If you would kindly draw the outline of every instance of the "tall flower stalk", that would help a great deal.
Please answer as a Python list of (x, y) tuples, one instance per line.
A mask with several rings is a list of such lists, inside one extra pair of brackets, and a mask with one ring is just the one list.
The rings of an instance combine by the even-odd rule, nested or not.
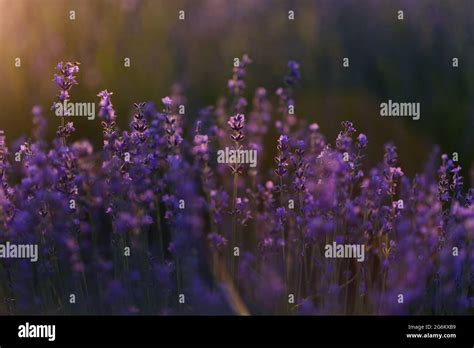
[[(277, 167), (274, 171), (278, 179), (278, 183), (276, 190), (279, 194), (279, 208), (277, 209), (277, 219), (278, 223), (276, 225), (280, 231), (282, 259), (283, 263), (282, 263), (285, 287), (285, 293), (288, 293), (289, 278), (288, 274), (289, 262), (287, 251), (287, 241), (288, 237), (285, 231), (286, 220), (285, 199), (284, 193), (288, 189), (283, 179), (288, 175), (289, 155), (289, 138), (285, 135), (280, 135), (277, 146), (278, 154), (275, 158), (275, 160)], [(278, 214), (279, 210), (281, 214)]]
[(64, 119), (67, 115), (67, 107), (65, 107), (70, 98), (70, 91), (73, 86), (78, 84), (76, 79), (76, 75), (79, 71), (79, 67), (80, 63), (76, 62), (59, 62), (55, 69), (58, 70), (59, 74), (54, 74), (53, 80), (59, 89), (59, 93), (57, 96), (57, 102), (53, 103), (52, 109), (57, 112), (58, 108), (61, 110), (59, 117), (61, 117), (61, 125), (58, 127), (57, 134), (61, 139), (64, 147), (66, 143), (66, 139), (74, 130), (72, 122), (66, 124)]
[[(231, 244), (231, 255), (233, 255), (233, 248), (238, 245), (237, 226), (237, 208), (238, 186), (238, 181), (239, 175), (242, 175), (243, 169), (243, 163), (236, 163), (229, 166), (233, 175), (232, 207), (232, 221)], [(242, 114), (236, 114), (235, 116), (231, 116), (228, 122), (229, 127), (232, 131), (231, 138), (234, 144), (234, 149), (236, 152), (240, 150), (242, 146), (241, 144), (245, 137), (243, 133), (245, 122), (245, 116)], [(231, 273), (234, 277), (235, 275), (236, 268), (238, 264), (238, 258), (231, 256)]]

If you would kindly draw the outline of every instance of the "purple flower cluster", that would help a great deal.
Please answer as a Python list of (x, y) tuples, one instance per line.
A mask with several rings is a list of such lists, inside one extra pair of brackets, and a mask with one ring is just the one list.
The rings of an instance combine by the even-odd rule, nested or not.
[(294, 61), (288, 61), (288, 74), (285, 76), (284, 81), (285, 87), (281, 87), (276, 90), (276, 94), (279, 100), (279, 104), (278, 111), (282, 115), (283, 119), (276, 122), (275, 126), (279, 132), (287, 134), (293, 126), (295, 126), (297, 122), (297, 119), (295, 115), (295, 102), (293, 96), (293, 90), (297, 83), (301, 79), (300, 70), (300, 64)]
[(56, 67), (60, 74), (54, 74), (54, 78), (53, 80), (59, 89), (58, 100), (61, 103), (70, 99), (69, 91), (73, 86), (78, 84), (76, 80), (76, 75), (79, 71), (79, 63), (75, 62), (75, 63), (68, 62), (66, 63), (60, 62)]
[(242, 58), (234, 61), (233, 76), (228, 82), (228, 88), (230, 93), (233, 98), (233, 107), (236, 113), (241, 113), (247, 105), (247, 100), (243, 96), (243, 92), (245, 88), (245, 83), (244, 79), (246, 75), (246, 68), (252, 61), (248, 55), (244, 54)]
[[(9, 151), (4, 133), (0, 132), (0, 243), (38, 244), (38, 262), (25, 259), (0, 259), (0, 314), (472, 314), (474, 301), (474, 190), (465, 188), (459, 165), (443, 154), (438, 167), (433, 160), (415, 178), (408, 178), (399, 165), (396, 146), (387, 143), (382, 162), (370, 169), (363, 162), (369, 139), (346, 120), (333, 144), (325, 138), (316, 122), (306, 127), (295, 119), (293, 89), (300, 77), (300, 64), (290, 61), (284, 87), (277, 90), (280, 103), (275, 114), (262, 86), (256, 92), (249, 111), (245, 97), (245, 71), (251, 61), (245, 54), (228, 83), (232, 99), (201, 110), (195, 124), (191, 124), (177, 112), (186, 101), (178, 88), (161, 100), (165, 109), (157, 110), (152, 102), (134, 103), (134, 113), (127, 129), (119, 130), (111, 92), (101, 90), (98, 133), (102, 131), (103, 147), (96, 150), (86, 139), (68, 144), (65, 140), (74, 130), (72, 122), (62, 123), (51, 145), (44, 139), (47, 122), (40, 107), (33, 108), (32, 140), (15, 144)], [(59, 63), (54, 80), (59, 89), (58, 102), (68, 101), (79, 70), (78, 63)], [(248, 163), (216, 164), (216, 151), (230, 144), (234, 150), (257, 150), (259, 164), (251, 169)], [(358, 246), (365, 252), (357, 258), (352, 255), (328, 256), (328, 246)], [(271, 119), (276, 120), (276, 138), (270, 138)], [(21, 161), (13, 161), (13, 154), (19, 154)], [(275, 161), (264, 160), (267, 152)]]

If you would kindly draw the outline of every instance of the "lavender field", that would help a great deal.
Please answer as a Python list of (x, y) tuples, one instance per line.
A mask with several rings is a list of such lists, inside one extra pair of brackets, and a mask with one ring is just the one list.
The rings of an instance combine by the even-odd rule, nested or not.
[[(225, 97), (213, 107), (203, 109), (187, 137), (183, 133), (184, 118), (180, 113), (184, 98), (179, 91), (156, 102), (137, 102), (128, 128), (121, 130), (117, 128), (112, 92), (105, 90), (98, 92), (104, 146), (95, 149), (86, 139), (72, 142), (68, 138), (76, 130), (70, 116), (57, 117), (37, 106), (33, 107), (31, 139), (17, 145), (18, 151), (8, 149), (5, 133), (1, 139), (1, 243), (38, 244), (37, 260), (6, 258), (0, 268), (1, 313), (10, 314), (472, 314), (474, 267), (472, 243), (474, 235), (474, 190), (464, 187), (459, 165), (435, 149), (427, 159), (424, 171), (409, 179), (399, 167), (396, 144), (386, 143), (381, 163), (370, 169), (364, 163), (364, 154), (371, 141), (349, 121), (343, 122), (337, 139), (327, 139), (317, 123), (307, 124), (290, 112), (295, 106), (294, 88), (300, 77), (300, 65), (290, 60), (282, 88), (277, 89), (278, 105), (270, 104), (267, 89), (258, 88), (249, 102), (242, 96), (251, 60), (246, 54), (234, 66)], [(72, 102), (82, 64), (60, 62), (53, 80), (59, 91), (52, 108)], [(224, 148), (254, 151), (256, 158), (274, 156), (274, 163), (266, 167), (259, 159), (254, 166), (230, 159), (228, 164), (216, 160), (217, 151)], [(338, 252), (337, 245), (359, 244), (364, 252), (356, 259)], [(56, 137), (50, 144), (43, 137), (47, 123), (58, 123)], [(271, 127), (276, 133), (272, 149), (262, 145)]]
[[(36, 0), (0, 1), (0, 76), (0, 163), (0, 315), (473, 315), (474, 307), (474, 191), (472, 91), (474, 71), (469, 66), (469, 39), (470, 7), (443, 11), (443, 4), (401, 2), (380, 9), (374, 1), (350, 2), (275, 2), (274, 12), (263, 18), (267, 2), (196, 2), (99, 1), (86, 5), (49, 0), (35, 13)], [(31, 23), (22, 40), (14, 39), (23, 23)], [(411, 52), (398, 55), (397, 44)], [(452, 27), (452, 18), (459, 19), (459, 30)]]

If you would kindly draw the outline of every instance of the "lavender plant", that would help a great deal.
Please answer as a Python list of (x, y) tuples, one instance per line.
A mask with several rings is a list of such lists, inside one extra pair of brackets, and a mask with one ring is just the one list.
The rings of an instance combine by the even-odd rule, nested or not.
[[(368, 139), (348, 121), (342, 123), (342, 129), (333, 144), (325, 138), (316, 122), (306, 127), (290, 110), (296, 105), (293, 88), (300, 77), (300, 64), (290, 61), (284, 87), (277, 90), (279, 105), (273, 109), (264, 88), (257, 89), (250, 111), (246, 102), (244, 77), (251, 58), (245, 55), (229, 80), (230, 98), (202, 110), (194, 126), (179, 118), (179, 107), (186, 101), (177, 87), (171, 97), (162, 97), (163, 109), (157, 111), (153, 103), (137, 102), (128, 129), (119, 130), (111, 92), (99, 91), (103, 147), (97, 150), (86, 140), (69, 143), (65, 140), (75, 129), (65, 114), (51, 145), (44, 139), (47, 122), (39, 106), (33, 108), (32, 139), (9, 151), (4, 133), (0, 132), (0, 243), (34, 244), (39, 246), (37, 263), (26, 259), (4, 258), (0, 260), (0, 314), (416, 314), (473, 314), (474, 299), (474, 190), (465, 188), (460, 169), (447, 155), (441, 155), (438, 169), (432, 160), (415, 178), (408, 178), (399, 166), (396, 146), (387, 143), (382, 162), (370, 169), (364, 162)], [(275, 153), (273, 164), (260, 163), (253, 169), (245, 163), (215, 163), (216, 152), (231, 141), (232, 149), (253, 148), (258, 154)], [(78, 63), (59, 63), (54, 80), (60, 90), (56, 103), (68, 102), (71, 87), (77, 83)], [(334, 245), (359, 245), (365, 252), (361, 259), (330, 254)], [(270, 139), (272, 119), (276, 120), (276, 139)], [(20, 165), (13, 165), (12, 154), (20, 153)]]

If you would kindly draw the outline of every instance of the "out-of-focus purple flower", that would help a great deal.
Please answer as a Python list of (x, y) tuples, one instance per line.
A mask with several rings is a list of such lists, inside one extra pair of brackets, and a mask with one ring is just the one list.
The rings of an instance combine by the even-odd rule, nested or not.
[(244, 79), (246, 74), (246, 68), (252, 61), (247, 54), (244, 54), (242, 58), (239, 61), (238, 65), (233, 67), (233, 74), (232, 78), (228, 82), (228, 88), (233, 99), (233, 110), (237, 113), (241, 113), (247, 105), (247, 101), (243, 96), (243, 92), (245, 88), (245, 83)]
[(357, 147), (360, 149), (362, 149), (366, 148), (368, 142), (366, 134), (360, 133), (357, 139), (358, 140)]
[(452, 175), (452, 181), (450, 187), (450, 188), (453, 192), (454, 197), (458, 198), (460, 197), (463, 185), (463, 178), (460, 174), (461, 170), (461, 166), (457, 166), (451, 170)]
[(288, 74), (284, 78), (285, 88), (280, 87), (276, 90), (276, 94), (279, 100), (279, 111), (283, 118), (282, 120), (278, 120), (277, 127), (278, 132), (286, 134), (289, 134), (291, 127), (295, 126), (297, 122), (295, 115), (295, 102), (293, 96), (293, 89), (296, 85), (300, 78), (299, 63), (291, 60), (288, 63)]
[(300, 74), (300, 65), (296, 61), (290, 60), (288, 63), (289, 74), (285, 77), (285, 83), (289, 86), (294, 86), (301, 77)]
[(47, 122), (42, 113), (42, 109), (39, 105), (35, 105), (32, 110), (33, 120), (33, 136), (36, 142), (37, 141), (44, 140), (46, 134), (47, 126)]
[(306, 190), (306, 171), (308, 167), (308, 163), (306, 161), (304, 157), (306, 144), (303, 140), (298, 140), (296, 144), (295, 152), (295, 156), (293, 158), (293, 164), (295, 167), (295, 176), (293, 180), (293, 185), (296, 192), (301, 193)]
[(173, 101), (170, 97), (167, 96), (161, 99), (163, 104), (164, 104), (167, 109), (171, 108)]
[(246, 198), (237, 197), (236, 199), (235, 208), (232, 213), (236, 215), (237, 221), (240, 225), (244, 226), (246, 225), (248, 221), (252, 219), (252, 213), (250, 207), (249, 200), (250, 199)]
[[(288, 158), (289, 140), (288, 136), (284, 135), (280, 135), (278, 142), (277, 148), (278, 150), (278, 156), (275, 157), (275, 161), (277, 165), (277, 168), (275, 169), (275, 173), (279, 178), (283, 178), (287, 174), (288, 170), (287, 171), (288, 163)], [(283, 190), (283, 187), (279, 187), (279, 190)]]
[(453, 165), (451, 160), (449, 160), (447, 155), (443, 154), (441, 158), (442, 162), (440, 167), (438, 171), (439, 180), (438, 185), (438, 193), (441, 201), (446, 202), (450, 201), (449, 188), (450, 190), (449, 183), (449, 177), (450, 171)]
[(133, 117), (133, 119), (130, 125), (133, 130), (132, 135), (132, 137), (136, 137), (139, 141), (140, 142), (144, 142), (147, 136), (148, 125), (146, 120), (144, 116), (144, 108), (146, 104), (147, 103), (135, 103), (134, 106), (136, 111)]
[(226, 244), (227, 246), (227, 239), (223, 236), (219, 234), (215, 233), (212, 233), (208, 235), (208, 239), (212, 247), (217, 250), (221, 250)]

